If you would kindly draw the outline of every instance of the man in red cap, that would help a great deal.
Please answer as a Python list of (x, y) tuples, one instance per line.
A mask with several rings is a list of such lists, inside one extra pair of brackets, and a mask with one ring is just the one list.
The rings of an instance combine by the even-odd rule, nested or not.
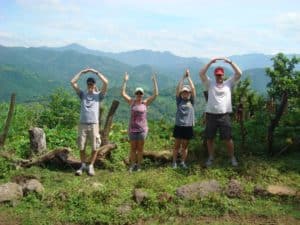
[[(208, 99), (205, 111), (206, 113), (206, 126), (205, 133), (207, 140), (207, 145), (209, 157), (206, 163), (207, 168), (212, 165), (214, 158), (214, 139), (216, 135), (217, 130), (219, 130), (221, 139), (224, 140), (231, 160), (232, 166), (237, 166), (238, 164), (236, 159), (234, 155), (234, 145), (232, 140), (230, 114), (232, 111), (231, 93), (233, 87), (240, 78), (242, 73), (238, 66), (230, 60), (226, 58), (213, 58), (200, 72), (200, 78), (202, 82), (208, 91)], [(211, 80), (206, 74), (209, 67), (218, 60), (221, 60), (230, 65), (235, 72), (234, 76), (233, 76), (226, 80), (224, 80), (224, 69), (220, 67), (215, 68), (214, 72), (215, 80)]]

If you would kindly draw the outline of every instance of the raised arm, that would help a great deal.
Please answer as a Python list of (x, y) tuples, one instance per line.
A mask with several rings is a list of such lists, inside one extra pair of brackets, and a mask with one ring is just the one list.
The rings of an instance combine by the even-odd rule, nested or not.
[(128, 73), (127, 75), (127, 71), (124, 76), (124, 79), (122, 87), (121, 92), (122, 97), (126, 100), (128, 104), (131, 104), (132, 99), (131, 98), (128, 94), (127, 96), (126, 89), (126, 84), (129, 78)]
[(239, 80), (242, 74), (242, 72), (238, 66), (229, 59), (228, 58), (224, 58), (224, 61), (230, 65), (231, 65), (231, 66), (234, 71), (234, 80), (237, 81)]
[(180, 92), (183, 86), (184, 80), (186, 76), (186, 74), (184, 74), (180, 81), (179, 81), (177, 86), (176, 89), (176, 96), (177, 98), (180, 94)]
[(214, 59), (210, 59), (212, 60), (202, 68), (199, 74), (200, 76), (200, 78), (203, 84), (204, 83), (208, 80), (208, 78), (206, 74), (209, 68), (212, 64), (216, 62), (216, 60), (220, 59), (218, 58), (212, 58)]
[(79, 93), (80, 91), (80, 89), (77, 83), (81, 76), (86, 73), (89, 72), (89, 69), (84, 69), (86, 70), (83, 70), (78, 73), (72, 78), (70, 82), (71, 82), (71, 85), (76, 92)]
[(196, 95), (195, 86), (194, 85), (190, 75), (190, 72), (187, 68), (186, 73), (186, 77), (189, 83), (189, 85), (191, 89), (191, 94), (195, 99)]
[(145, 103), (147, 106), (151, 104), (155, 99), (158, 95), (158, 88), (156, 75), (155, 74), (152, 76), (153, 86), (153, 95), (149, 97), (145, 100)]
[(102, 85), (101, 92), (102, 94), (106, 94), (108, 85), (108, 79), (100, 72), (94, 69), (89, 69), (89, 72), (95, 73), (102, 82), (103, 83)]

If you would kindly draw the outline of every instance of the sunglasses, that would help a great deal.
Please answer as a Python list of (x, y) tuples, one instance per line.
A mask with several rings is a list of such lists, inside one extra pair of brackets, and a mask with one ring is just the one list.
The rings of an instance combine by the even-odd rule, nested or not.
[(135, 95), (143, 95), (143, 93), (141, 92), (136, 92)]
[(90, 82), (86, 84), (89, 86), (93, 86), (95, 84), (91, 82)]

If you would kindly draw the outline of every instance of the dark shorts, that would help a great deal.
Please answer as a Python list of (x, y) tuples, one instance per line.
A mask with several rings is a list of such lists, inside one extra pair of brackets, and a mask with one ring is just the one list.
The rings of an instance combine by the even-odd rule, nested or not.
[(130, 141), (145, 140), (147, 136), (147, 133), (145, 132), (140, 132), (136, 133), (129, 133), (129, 139)]
[(232, 138), (231, 127), (230, 115), (229, 113), (223, 114), (216, 114), (206, 113), (206, 124), (205, 135), (207, 139), (213, 139), (216, 135), (218, 129), (220, 133), (220, 138), (223, 140), (227, 140)]
[(177, 139), (184, 139), (189, 140), (193, 138), (194, 137), (193, 128), (192, 126), (187, 127), (181, 126), (179, 126), (175, 125), (173, 132), (173, 137), (175, 137)]

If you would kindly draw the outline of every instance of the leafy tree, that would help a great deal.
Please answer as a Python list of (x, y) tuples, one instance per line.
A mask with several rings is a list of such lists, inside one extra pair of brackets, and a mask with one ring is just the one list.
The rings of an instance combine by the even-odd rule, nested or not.
[(290, 59), (282, 53), (278, 53), (275, 57), (272, 58), (273, 62), (273, 68), (267, 68), (266, 71), (267, 75), (271, 78), (271, 82), (268, 85), (268, 92), (269, 96), (275, 100), (275, 102), (279, 102), (279, 106), (276, 110), (275, 115), (271, 120), (268, 130), (268, 150), (269, 154), (273, 154), (273, 147), (274, 131), (278, 124), (282, 116), (285, 109), (287, 109), (288, 99), (299, 96), (300, 92), (300, 71), (295, 71), (295, 65), (300, 62), (300, 58), (295, 57), (295, 56)]
[(40, 125), (42, 126), (46, 126), (49, 128), (54, 128), (58, 126), (62, 126), (66, 128), (72, 128), (78, 123), (79, 117), (80, 104), (78, 99), (77, 99), (72, 95), (64, 89), (60, 88), (53, 92), (50, 96), (50, 101), (48, 105), (47, 105), (40, 118)]

